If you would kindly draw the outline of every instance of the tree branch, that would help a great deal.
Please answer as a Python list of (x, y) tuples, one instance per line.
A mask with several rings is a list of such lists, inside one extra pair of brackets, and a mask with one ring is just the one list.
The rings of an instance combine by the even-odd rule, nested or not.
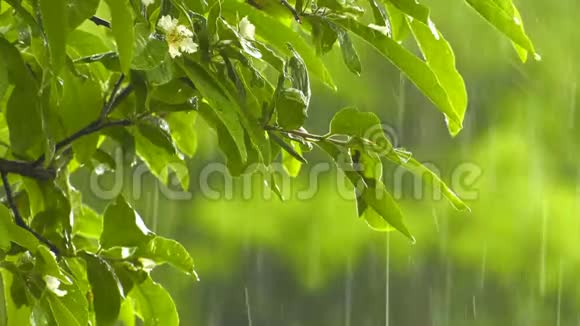
[(288, 9), (291, 13), (296, 21), (301, 24), (302, 22), (302, 21), (296, 9), (286, 0), (280, 0), (282, 5)]
[[(124, 119), (120, 120), (113, 120), (101, 122), (102, 121), (97, 121), (90, 124), (86, 127), (80, 130), (68, 137), (59, 142), (55, 146), (55, 151), (58, 151), (70, 145), (75, 141), (83, 137), (94, 133), (110, 127), (121, 126), (128, 126), (133, 124), (133, 120)], [(44, 153), (31, 165), (37, 167), (43, 163), (45, 159)]]
[[(133, 89), (131, 85), (128, 86), (119, 92), (120, 86), (124, 78), (123, 73), (114, 86), (108, 101), (105, 104), (98, 119), (75, 133), (60, 141), (55, 146), (55, 151), (59, 151), (64, 148), (70, 145), (75, 141), (83, 137), (94, 133), (106, 128), (118, 126), (128, 126), (134, 123), (133, 121), (128, 119), (114, 120), (106, 120), (107, 116), (122, 100), (128, 96)], [(32, 164), (36, 167), (40, 166), (45, 160), (45, 155), (43, 154)]]
[(46, 180), (54, 178), (56, 175), (56, 171), (53, 169), (49, 169), (39, 166), (37, 166), (32, 162), (13, 160), (7, 160), (0, 157), (0, 171), (7, 173), (12, 173), (40, 180)]
[(20, 227), (26, 230), (32, 234), (42, 243), (48, 246), (53, 253), (58, 256), (61, 251), (47, 239), (45, 238), (26, 224), (19, 211), (13, 196), (12, 190), (9, 183), (6, 171), (2, 170), (0, 172), (6, 196), (7, 202), (9, 207), (13, 213), (15, 219), (15, 223)]

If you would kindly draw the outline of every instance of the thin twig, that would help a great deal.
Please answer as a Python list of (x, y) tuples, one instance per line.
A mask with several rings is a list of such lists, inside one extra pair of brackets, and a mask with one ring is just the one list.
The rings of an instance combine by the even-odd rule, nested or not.
[[(97, 121), (90, 124), (86, 127), (80, 130), (68, 137), (59, 142), (55, 146), (55, 151), (58, 151), (70, 145), (75, 141), (83, 137), (94, 133), (102, 130), (106, 128), (118, 126), (128, 126), (133, 124), (133, 120), (124, 119), (120, 120), (114, 120), (102, 122)], [(44, 153), (34, 162), (34, 166), (39, 166), (44, 162), (45, 158)]]
[(129, 85), (122, 89), (113, 99), (113, 101), (111, 105), (111, 110), (110, 108), (109, 114), (117, 107), (119, 103), (125, 99), (133, 90), (133, 87), (130, 83)]
[(302, 23), (302, 21), (298, 13), (294, 7), (286, 0), (280, 0), (282, 5), (288, 9), (292, 14), (294, 18), (298, 23)]
[[(86, 136), (106, 128), (118, 126), (128, 126), (134, 123), (132, 121), (127, 119), (117, 120), (106, 120), (108, 114), (124, 99), (128, 96), (133, 89), (131, 85), (127, 86), (119, 92), (119, 88), (124, 78), (123, 74), (121, 76), (114, 86), (108, 101), (105, 104), (101, 112), (102, 112), (98, 120), (94, 121), (85, 127), (64, 139), (58, 142), (55, 146), (55, 151), (58, 151), (68, 146), (81, 137)], [(34, 162), (34, 166), (39, 166), (45, 161), (45, 155), (43, 154)]]
[(347, 143), (346, 141), (334, 139), (329, 137), (330, 136), (312, 134), (305, 131), (299, 130), (285, 130), (278, 127), (270, 126), (263, 127), (267, 130), (272, 130), (277, 131), (285, 135), (292, 140), (297, 140), (288, 136), (296, 136), (304, 138), (305, 140), (316, 141), (328, 141), (338, 145), (346, 145)]
[(13, 195), (12, 190), (9, 183), (6, 170), (0, 172), (6, 196), (7, 203), (9, 207), (13, 213), (16, 225), (26, 230), (32, 234), (41, 242), (48, 246), (53, 253), (58, 256), (60, 252), (58, 248), (54, 245), (47, 239), (34, 230), (29, 226), (26, 223), (22, 217), (15, 202)]
[(104, 121), (112, 109), (115, 101), (115, 99), (125, 76), (122, 72), (119, 78), (114, 85), (109, 98), (108, 100), (101, 111), (101, 114), (99, 118), (99, 121)]
[(103, 19), (96, 16), (93, 16), (88, 19), (90, 20), (98, 26), (103, 26), (107, 28), (111, 28), (111, 23)]

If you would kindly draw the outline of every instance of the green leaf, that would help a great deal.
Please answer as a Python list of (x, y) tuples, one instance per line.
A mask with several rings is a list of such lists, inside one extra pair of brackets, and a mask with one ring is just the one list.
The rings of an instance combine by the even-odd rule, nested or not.
[(282, 148), (286, 152), (300, 162), (306, 164), (308, 163), (306, 159), (297, 151), (295, 149), (292, 145), (289, 144), (274, 132), (270, 132), (268, 133), (271, 139)]
[(157, 264), (161, 264), (168, 263), (189, 275), (194, 276), (196, 275), (194, 269), (194, 264), (193, 260), (186, 249), (177, 241), (158, 236), (154, 237), (156, 238), (151, 239), (147, 245), (138, 249), (135, 256), (152, 260)]
[(169, 128), (166, 122), (159, 118), (152, 118), (138, 124), (138, 132), (134, 133), (136, 144), (137, 152), (141, 158), (147, 165), (152, 173), (163, 183), (169, 184), (169, 173), (170, 169), (174, 171), (184, 190), (189, 188), (189, 172), (182, 159), (178, 154), (170, 134)]
[(465, 108), (459, 108), (454, 106), (445, 89), (436, 75), (427, 64), (415, 56), (399, 44), (385, 35), (378, 31), (363, 25), (351, 18), (345, 17), (333, 17), (333, 21), (356, 34), (366, 41), (396, 66), (446, 115), (446, 121), (451, 134), (455, 135), (462, 129), (462, 118), (458, 112), (464, 112)]
[(351, 107), (346, 107), (335, 114), (330, 124), (330, 134), (341, 134), (353, 137), (359, 137), (371, 141), (368, 149), (381, 153), (389, 153), (394, 148), (386, 135), (380, 120), (375, 113), (369, 112), (360, 112), (357, 108)]
[[(29, 294), (25, 283), (21, 274), (17, 272), (15, 265), (14, 270), (1, 266), (5, 268), (0, 268), (0, 275), (3, 283), (2, 287), (4, 291), (0, 295), (3, 295), (4, 303), (6, 310), (3, 311), (7, 314), (4, 316), (0, 316), (0, 323), (7, 322), (3, 325), (13, 326), (26, 325), (30, 324), (31, 312), (31, 307), (27, 305), (27, 295)], [(24, 302), (20, 303), (20, 299), (16, 298), (15, 294), (24, 296)]]
[(119, 197), (106, 208), (104, 215), (103, 230), (100, 241), (103, 248), (107, 249), (114, 247), (138, 247), (146, 244), (151, 239), (152, 234), (147, 228), (138, 214), (126, 201), (121, 194)]
[(155, 282), (149, 277), (147, 279), (133, 287), (129, 295), (135, 304), (135, 310), (142, 320), (144, 326), (179, 326), (179, 319), (175, 305), (171, 297), (163, 287)]
[(97, 325), (113, 325), (118, 318), (121, 307), (121, 303), (123, 299), (123, 294), (116, 276), (111, 266), (104, 260), (99, 257), (88, 254), (82, 254), (87, 264), (87, 274), (91, 287), (93, 302)]
[(393, 2), (404, 13), (416, 19), (408, 19), (408, 23), (428, 66), (437, 77), (441, 85), (445, 90), (451, 103), (455, 110), (460, 120), (463, 121), (466, 108), (467, 108), (467, 91), (462, 77), (455, 67), (455, 57), (451, 46), (439, 31), (429, 16), (429, 9), (413, 0), (398, 0)]
[(36, 267), (42, 276), (49, 275), (56, 278), (64, 284), (71, 285), (72, 283), (71, 279), (63, 273), (56, 260), (56, 256), (45, 246), (38, 246), (36, 252)]
[[(506, 36), (516, 45), (517, 50), (530, 52), (538, 58), (539, 57), (535, 51), (533, 44), (525, 32), (522, 20), (519, 12), (511, 0), (466, 0), (467, 3), (473, 8), (487, 21), (498, 30)], [(519, 55), (525, 63), (527, 55)]]
[[(239, 176), (245, 171), (246, 164), (249, 160), (251, 147), (248, 147), (248, 151), (246, 151), (246, 159), (242, 160), (235, 141), (232, 135), (220, 119), (218, 118), (216, 113), (207, 104), (202, 102), (199, 108), (199, 113), (204, 120), (216, 131), (218, 139), (218, 144), (220, 149), (226, 158), (228, 170), (232, 176)], [(242, 136), (244, 140), (244, 147), (245, 145), (245, 133), (242, 128)]]
[(196, 93), (192, 87), (188, 83), (181, 79), (173, 79), (168, 83), (158, 86), (152, 87), (148, 95), (152, 99), (160, 101), (169, 104), (174, 105), (186, 103), (195, 97)]
[(80, 25), (86, 20), (95, 14), (99, 5), (100, 0), (66, 0), (66, 8), (68, 28), (70, 32)]
[(278, 116), (278, 124), (283, 128), (289, 130), (301, 127), (304, 123), (307, 117), (308, 102), (306, 97), (303, 92), (295, 88), (286, 88), (280, 92), (276, 99), (276, 109)]
[(197, 147), (197, 136), (195, 130), (195, 126), (196, 112), (172, 112), (165, 119), (170, 127), (171, 135), (175, 143), (179, 150), (191, 158), (195, 154)]
[(68, 29), (67, 21), (68, 15), (62, 14), (67, 12), (67, 0), (40, 0), (40, 12), (42, 20), (43, 28), (48, 40), (48, 44), (50, 52), (51, 63), (55, 73), (58, 74), (65, 61), (66, 51), (66, 41)]
[(236, 109), (233, 108), (237, 105), (231, 101), (225, 91), (215, 79), (210, 75), (200, 66), (196, 63), (187, 60), (186, 62), (177, 61), (180, 66), (185, 72), (189, 78), (207, 101), (209, 105), (214, 111), (216, 115), (226, 127), (228, 132), (231, 134), (231, 138), (236, 146), (239, 154), (244, 163), (247, 159), (247, 152), (244, 140), (244, 130), (240, 122), (240, 119)]
[(337, 89), (331, 77), (322, 60), (316, 54), (315, 50), (297, 33), (289, 27), (283, 24), (274, 17), (252, 6), (242, 2), (232, 1), (225, 1), (222, 6), (222, 11), (231, 15), (240, 17), (247, 16), (251, 23), (255, 25), (256, 29), (256, 34), (275, 47), (280, 51), (287, 55), (291, 53), (287, 46), (289, 42), (303, 59), (310, 72), (332, 89)]
[(218, 28), (220, 32), (220, 40), (233, 40), (234, 44), (238, 47), (242, 49), (245, 53), (257, 59), (261, 59), (262, 55), (252, 42), (248, 40), (239, 34), (237, 30), (226, 22), (222, 17), (218, 21)]
[(78, 288), (74, 285), (65, 286), (61, 285), (61, 288), (67, 292), (66, 296), (60, 297), (50, 291), (45, 292), (44, 296), (48, 301), (54, 319), (59, 326), (84, 326), (89, 324), (88, 311), (88, 301)]
[[(379, 26), (384, 26), (390, 31), (392, 30), (387, 12), (381, 3), (378, 2), (378, 0), (369, 0), (369, 5), (370, 5), (375, 23)], [(387, 33), (390, 35), (393, 33)]]
[[(455, 63), (455, 57), (452, 48), (432, 22), (428, 26), (417, 20), (413, 20), (409, 22), (411, 29), (424, 56), (427, 64), (436, 75), (441, 85), (445, 90), (458, 118), (463, 121), (468, 102), (467, 93), (464, 81), (461, 75), (457, 70)], [(455, 126), (451, 125), (451, 130), (459, 130), (460, 126)]]
[(304, 17), (305, 21), (309, 22), (311, 26), (312, 30), (311, 32), (312, 40), (315, 46), (317, 55), (321, 55), (330, 52), (338, 37), (337, 33), (331, 27), (328, 21), (322, 17), (313, 15), (309, 15)]
[(168, 56), (168, 44), (156, 33), (151, 33), (147, 24), (143, 23), (138, 23), (135, 27), (135, 31), (136, 35), (134, 55), (131, 66), (132, 69), (139, 70), (150, 70), (160, 65), (165, 60), (170, 60)]
[[(85, 205), (82, 205), (74, 211), (75, 217), (73, 227), (73, 234), (82, 236), (88, 238), (95, 239), (99, 239), (102, 232), (103, 226), (103, 217), (96, 212), (91, 208)], [(113, 165), (111, 169), (115, 168)], [(103, 153), (102, 151), (99, 153)], [(113, 159), (113, 163), (115, 163)]]
[[(297, 159), (286, 151), (282, 151), (282, 162), (284, 169), (288, 174), (289, 176), (293, 177), (297, 177), (301, 169), (302, 165), (302, 161)], [(290, 145), (298, 155), (302, 156), (302, 151), (299, 142), (290, 142)]]
[(113, 33), (120, 59), (121, 68), (124, 73), (128, 73), (133, 59), (134, 50), (135, 32), (133, 24), (133, 10), (129, 0), (105, 0), (110, 9), (112, 19), (111, 24)]
[[(85, 127), (94, 121), (99, 117), (103, 104), (102, 91), (98, 82), (88, 79), (82, 80), (74, 76), (69, 71), (64, 74), (64, 88), (62, 102), (60, 103), (59, 114), (67, 135), (69, 136)], [(77, 160), (82, 164), (89, 162), (96, 149), (98, 140), (98, 134), (93, 134), (82, 138), (72, 144), (74, 153)]]
[(344, 29), (333, 24), (334, 28), (337, 33), (343, 59), (343, 60), (350, 71), (357, 75), (360, 75), (362, 69), (360, 60), (348, 33)]
[[(326, 141), (319, 141), (316, 144), (333, 158), (338, 167), (342, 170), (348, 179), (355, 188), (357, 198), (373, 209), (388, 223), (404, 235), (413, 241), (415, 241), (404, 223), (402, 213), (398, 205), (395, 201), (382, 182), (372, 179), (373, 182), (367, 183), (359, 173), (357, 173), (350, 156), (342, 149), (336, 145)], [(362, 211), (359, 208), (359, 213)]]
[(404, 14), (396, 7), (392, 3), (389, 2), (385, 3), (389, 16), (391, 31), (391, 36), (396, 42), (401, 43), (406, 39), (409, 34), (410, 30), (407, 21), (407, 16)]
[(470, 211), (470, 209), (459, 197), (455, 192), (451, 189), (433, 172), (416, 160), (411, 158), (402, 161), (396, 153), (392, 153), (395, 155), (388, 155), (387, 157), (394, 162), (402, 166), (408, 170), (421, 177), (423, 181), (428, 185), (431, 185), (434, 191), (440, 191), (455, 209), (462, 211)]
[(24, 229), (14, 224), (13, 219), (8, 209), (4, 206), (0, 204), (0, 249), (7, 250), (9, 249), (10, 242), (13, 242), (33, 252), (34, 252), (39, 245), (40, 244), (36, 237)]
[(41, 146), (44, 138), (43, 133), (40, 103), (38, 96), (38, 88), (37, 83), (30, 71), (25, 65), (18, 50), (5, 39), (0, 38), (0, 65), (3, 65), (7, 71), (10, 82), (14, 87), (6, 105), (5, 115), (10, 133), (10, 142), (12, 151), (19, 156), (34, 156), (41, 152)]
[(426, 24), (430, 23), (430, 10), (425, 6), (418, 3), (420, 2), (413, 0), (382, 0), (389, 2), (401, 11), (405, 13), (405, 14)]
[(126, 297), (121, 306), (121, 310), (119, 316), (119, 321), (122, 322), (122, 325), (127, 326), (134, 326), (136, 325), (136, 321), (135, 312), (133, 308), (133, 303), (131, 299), (132, 298)]
[(291, 56), (288, 61), (286, 67), (287, 72), (286, 77), (290, 78), (293, 87), (301, 91), (304, 95), (306, 100), (305, 102), (308, 106), (311, 96), (310, 80), (309, 79), (308, 69), (304, 61), (298, 52), (297, 53), (289, 43), (288, 46), (291, 52)]

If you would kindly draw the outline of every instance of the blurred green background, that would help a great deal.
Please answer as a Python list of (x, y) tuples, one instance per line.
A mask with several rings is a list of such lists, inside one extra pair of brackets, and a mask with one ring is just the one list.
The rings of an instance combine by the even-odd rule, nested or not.
[[(544, 60), (521, 64), (511, 45), (461, 1), (430, 0), (424, 3), (433, 7), (433, 19), (455, 49), (458, 67), (466, 80), (470, 101), (463, 132), (451, 139), (440, 114), (399, 72), (366, 46), (358, 42), (363, 68), (362, 77), (353, 76), (344, 66), (337, 48), (325, 58), (340, 89), (336, 93), (315, 82), (308, 129), (315, 133), (324, 133), (334, 112), (349, 104), (376, 113), (396, 132), (391, 133), (398, 146), (408, 148), (418, 160), (435, 166), (445, 181), (460, 186), (455, 189), (469, 201), (472, 213), (457, 213), (443, 200), (416, 199), (413, 178), (405, 177), (401, 201), (410, 229), (418, 241), (413, 244), (396, 232), (386, 234), (372, 231), (356, 216), (354, 203), (339, 196), (336, 172), (321, 174), (318, 190), (312, 199), (300, 200), (293, 196), (290, 200), (264, 199), (257, 185), (252, 199), (242, 199), (238, 192), (232, 199), (212, 200), (201, 194), (197, 179), (209, 162), (222, 162), (213, 133), (199, 121), (198, 153), (191, 163), (193, 200), (183, 201), (167, 200), (150, 175), (145, 178), (144, 192), (132, 200), (149, 226), (156, 232), (181, 241), (195, 258), (200, 283), (163, 267), (153, 276), (174, 294), (183, 325), (398, 325), (580, 325), (580, 157), (580, 114), (577, 110), (580, 40), (575, 14), (580, 13), (580, 3), (576, 0), (545, 1), (536, 0), (518, 1), (527, 30)], [(306, 187), (310, 172), (306, 166), (292, 185), (292, 193)], [(385, 173), (387, 185), (396, 186), (400, 176), (389, 166)], [(314, 151), (306, 157), (313, 162), (326, 160), (322, 154)], [(461, 174), (462, 167), (476, 173)]]

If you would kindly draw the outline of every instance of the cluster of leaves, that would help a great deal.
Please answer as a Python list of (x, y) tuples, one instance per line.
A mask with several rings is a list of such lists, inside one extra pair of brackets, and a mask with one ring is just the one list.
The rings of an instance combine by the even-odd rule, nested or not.
[[(303, 154), (317, 147), (329, 154), (355, 188), (358, 213), (372, 227), (381, 231), (395, 228), (411, 239), (398, 206), (382, 182), (382, 158), (418, 173), (427, 182), (437, 184), (456, 209), (468, 209), (463, 202), (434, 175), (402, 148), (394, 148), (384, 133), (369, 136), (369, 130), (381, 130), (378, 116), (347, 107), (336, 114), (326, 135), (314, 135), (303, 128), (311, 99), (310, 74), (334, 89), (333, 81), (320, 56), (339, 44), (346, 66), (357, 75), (363, 69), (350, 35), (360, 37), (401, 70), (443, 113), (451, 135), (459, 133), (468, 101), (463, 80), (456, 68), (452, 49), (430, 19), (428, 8), (413, 0), (371, 0), (363, 4), (339, 0), (260, 2), (185, 0), (0, 0), (0, 168), (4, 190), (4, 205), (0, 205), (0, 266), (8, 324), (108, 325), (120, 320), (134, 326), (136, 314), (147, 325), (178, 325), (178, 318), (174, 303), (162, 286), (154, 282), (149, 273), (157, 265), (168, 263), (196, 278), (192, 258), (180, 244), (150, 232), (125, 197), (119, 196), (100, 214), (83, 202), (81, 193), (70, 184), (69, 176), (80, 167), (116, 169), (111, 149), (122, 147), (126, 165), (140, 160), (165, 184), (174, 176), (186, 190), (190, 181), (185, 161), (196, 152), (194, 121), (198, 115), (214, 128), (231, 173), (235, 176), (260, 168), (273, 193), (280, 194), (271, 165), (280, 158), (289, 175), (296, 176), (306, 161)], [(518, 12), (509, 0), (470, 0), (466, 1), (513, 42), (522, 59), (535, 50), (524, 32)], [(424, 57), (420, 58), (405, 47), (403, 42), (412, 36)], [(361, 15), (366, 9), (372, 12), (372, 24)]]

